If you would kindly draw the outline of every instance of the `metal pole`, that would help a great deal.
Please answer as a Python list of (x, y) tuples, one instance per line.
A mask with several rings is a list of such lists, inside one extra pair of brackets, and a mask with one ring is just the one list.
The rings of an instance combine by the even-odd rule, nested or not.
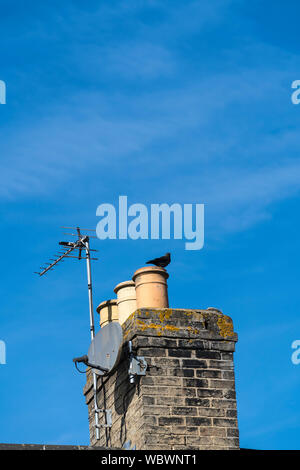
[[(91, 272), (90, 249), (89, 243), (89, 239), (90, 238), (86, 237), (85, 244), (86, 249), (87, 271), (88, 287), (89, 303), (90, 325), (91, 339), (93, 340), (95, 336), (94, 316), (93, 309), (92, 285)], [(94, 401), (95, 417), (96, 439), (98, 440), (100, 439), (99, 420), (97, 400), (97, 377), (94, 371), (93, 374), (93, 381)]]
[(87, 239), (85, 242), (86, 250), (87, 270), (88, 287), (89, 303), (90, 324), (91, 339), (93, 340), (95, 336), (94, 318), (93, 307), (92, 287), (91, 270), (90, 252), (89, 239), (90, 238), (86, 237)]

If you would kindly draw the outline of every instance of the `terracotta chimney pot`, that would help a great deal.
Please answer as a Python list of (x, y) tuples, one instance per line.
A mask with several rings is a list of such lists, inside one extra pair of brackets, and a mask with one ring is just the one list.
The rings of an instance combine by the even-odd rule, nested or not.
[(119, 321), (118, 309), (117, 304), (117, 300), (115, 299), (109, 299), (111, 300), (107, 300), (100, 303), (96, 310), (100, 315), (100, 327), (104, 326), (110, 322), (115, 321)]
[(137, 309), (136, 298), (135, 284), (132, 280), (128, 280), (120, 283), (115, 287), (114, 291), (117, 295), (117, 302), (119, 318), (119, 324), (123, 324), (132, 313)]
[(135, 284), (137, 308), (169, 308), (168, 297), (168, 291), (167, 280), (169, 276), (166, 270), (160, 267), (153, 266), (149, 266), (138, 269), (134, 274), (132, 278)]

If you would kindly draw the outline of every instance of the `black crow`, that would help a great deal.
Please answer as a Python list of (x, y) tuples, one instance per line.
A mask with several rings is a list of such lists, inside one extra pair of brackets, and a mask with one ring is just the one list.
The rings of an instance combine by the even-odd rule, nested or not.
[(164, 256), (157, 258), (154, 259), (146, 262), (146, 264), (153, 264), (159, 267), (165, 268), (171, 261), (171, 257), (170, 253), (166, 253)]

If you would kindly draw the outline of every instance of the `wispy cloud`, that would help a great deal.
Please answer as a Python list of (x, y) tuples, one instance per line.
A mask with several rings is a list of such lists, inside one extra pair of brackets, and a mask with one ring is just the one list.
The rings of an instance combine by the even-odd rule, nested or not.
[[(60, 93), (52, 98), (46, 106), (13, 128), (4, 126), (5, 138), (0, 143), (2, 165), (0, 197), (14, 199), (25, 195), (46, 194), (64, 185), (79, 175), (87, 179), (87, 167), (90, 172), (104, 171), (108, 180), (122, 174), (129, 160), (140, 161), (135, 170), (139, 185), (150, 177), (167, 175), (165, 186), (152, 184), (151, 197), (172, 199), (177, 197), (176, 185), (182, 183), (181, 200), (205, 202), (215, 219), (221, 220), (220, 213), (227, 213), (218, 229), (228, 231), (244, 229), (270, 216), (270, 204), (296, 194), (300, 188), (298, 158), (300, 149), (293, 118), (285, 119), (284, 129), (280, 130), (282, 101), (286, 100), (291, 107), (286, 87), (298, 58), (272, 46), (247, 40), (238, 48), (239, 60), (235, 48), (224, 47), (219, 59), (224, 66), (224, 71), (216, 71), (215, 65), (204, 74), (201, 68), (190, 68), (173, 43), (183, 35), (200, 34), (203, 26), (223, 23), (225, 13), (233, 2), (221, 0), (212, 6), (193, 2), (175, 9), (166, 8), (163, 3), (155, 1), (148, 5), (161, 13), (151, 26), (144, 24), (140, 11), (147, 4), (138, 2), (118, 10), (109, 5), (83, 14), (87, 21), (82, 24), (77, 8), (70, 11), (70, 24), (55, 18), (58, 30), (68, 35), (70, 25), (78, 25), (80, 38), (84, 32), (81, 28), (93, 27), (96, 16), (105, 32), (105, 41), (94, 36), (91, 42), (72, 43), (64, 50), (63, 58), (86, 85), (66, 89), (63, 101)], [(136, 27), (133, 37), (117, 43), (106, 30), (106, 20), (126, 15), (128, 22), (133, 14)], [(161, 79), (160, 86), (155, 85), (157, 78)], [(182, 75), (182, 67), (186, 67), (186, 74)], [(245, 54), (249, 61), (241, 60)], [(154, 35), (150, 42), (149, 31)], [(114, 85), (108, 86), (110, 79)]]

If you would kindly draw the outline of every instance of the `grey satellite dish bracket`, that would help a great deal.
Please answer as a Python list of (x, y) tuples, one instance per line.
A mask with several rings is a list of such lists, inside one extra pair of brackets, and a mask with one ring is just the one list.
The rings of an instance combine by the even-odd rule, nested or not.
[[(98, 424), (99, 420), (98, 419), (96, 423), (95, 424), (96, 429), (99, 429), (103, 427), (106, 428), (106, 427), (110, 428), (112, 425), (112, 410), (110, 409), (104, 409), (98, 408), (96, 397), (95, 398), (95, 411), (94, 409), (95, 414), (99, 415), (99, 413), (104, 413), (105, 415), (105, 424)], [(94, 364), (92, 364), (88, 361), (88, 357), (89, 356), (86, 355), (72, 359), (77, 368), (77, 363), (82, 363), (91, 368), (96, 369), (104, 373), (104, 374), (109, 372), (109, 369), (104, 369), (104, 368)]]
[(136, 376), (144, 376), (146, 375), (147, 363), (144, 357), (140, 356), (135, 356), (132, 350), (132, 341), (128, 341), (129, 355), (129, 370), (128, 368), (129, 379), (130, 383), (135, 383), (136, 379)]
[(87, 355), (85, 355), (83, 356), (74, 358), (73, 361), (75, 364), (80, 363), (82, 363), (89, 367), (96, 369), (104, 373), (104, 374), (109, 372), (109, 369), (101, 367), (98, 365), (90, 363)]
[[(123, 338), (123, 333), (121, 325), (116, 322), (111, 322), (100, 330), (91, 342), (89, 349), (88, 354), (72, 359), (77, 369), (77, 363), (82, 363), (92, 368), (93, 376), (106, 376), (114, 370), (118, 364), (121, 357)], [(137, 376), (142, 376), (146, 375), (147, 363), (144, 357), (140, 356), (135, 356), (132, 349), (132, 342), (128, 341), (128, 348), (129, 366), (128, 371), (130, 383), (134, 384)], [(97, 401), (97, 386), (95, 383), (94, 388), (94, 410), (96, 418), (95, 425), (97, 431), (102, 428), (112, 428), (112, 410), (99, 408)], [(99, 423), (99, 414), (104, 412), (105, 418), (105, 424)]]
[[(97, 381), (96, 376), (106, 376), (114, 370), (120, 360), (123, 338), (122, 326), (116, 322), (112, 322), (101, 328), (93, 338), (88, 350), (88, 354), (83, 356), (74, 358), (73, 361), (77, 368), (77, 363), (83, 363), (92, 369), (94, 384), (94, 398), (95, 426), (98, 434), (100, 428), (110, 428), (112, 425), (112, 410), (99, 408), (97, 401)], [(99, 423), (99, 413), (104, 413), (105, 417), (105, 424)]]
[[(96, 394), (94, 402), (95, 406), (95, 410), (94, 411), (96, 416), (98, 416), (100, 412), (105, 414), (105, 424), (99, 424), (99, 419), (96, 423), (95, 421), (95, 426), (97, 430), (102, 428), (102, 427), (106, 428), (110, 428), (112, 425), (112, 410), (110, 409), (104, 409), (98, 408)], [(89, 363), (87, 354), (83, 356), (72, 359), (77, 368), (77, 363), (82, 363), (91, 368), (96, 369), (105, 374), (109, 372), (109, 369), (104, 368), (94, 364)]]
[(112, 427), (112, 410), (110, 409), (105, 409), (95, 408), (95, 412), (96, 414), (103, 413), (105, 414), (105, 424), (95, 424), (95, 427), (98, 429), (103, 428), (101, 427), (108, 428)]

